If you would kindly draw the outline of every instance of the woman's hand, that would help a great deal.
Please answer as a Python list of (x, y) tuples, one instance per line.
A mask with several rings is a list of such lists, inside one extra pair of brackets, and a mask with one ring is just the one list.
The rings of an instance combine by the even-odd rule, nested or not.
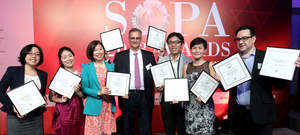
[(73, 87), (74, 91), (74, 92), (78, 92), (80, 90), (81, 86), (81, 84), (79, 84)]
[(195, 99), (199, 102), (203, 102), (202, 101), (200, 97), (198, 97)]
[(98, 93), (98, 96), (105, 95), (107, 95), (111, 93), (109, 89), (107, 87), (103, 87)]
[(178, 104), (179, 102), (177, 100), (173, 99), (172, 104)]
[(156, 90), (159, 92), (162, 92), (164, 90), (164, 86), (160, 86), (159, 88), (158, 86)]
[(13, 110), (16, 114), (18, 118), (23, 118), (25, 116), (20, 115), (16, 108), (14, 107), (16, 106), (13, 106)]
[(62, 96), (60, 101), (62, 102), (60, 103), (64, 103), (67, 102), (68, 98), (66, 96)]

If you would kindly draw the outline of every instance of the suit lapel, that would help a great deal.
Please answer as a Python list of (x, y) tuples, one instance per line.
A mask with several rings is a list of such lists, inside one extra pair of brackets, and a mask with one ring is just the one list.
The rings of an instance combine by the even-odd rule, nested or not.
[[(43, 80), (44, 78), (41, 71), (37, 69), (36, 68), (38, 76), (41, 83), (41, 86), (45, 86), (44, 82), (46, 81)], [(41, 89), (42, 89), (42, 88), (41, 87)]]
[(127, 65), (126, 69), (126, 73), (130, 73), (130, 53), (129, 49), (127, 50), (126, 51), (124, 55), (126, 55), (124, 57), (126, 58), (122, 59), (125, 61), (123, 62), (127, 64), (124, 65)]
[(144, 67), (148, 65), (145, 65), (150, 63), (147, 63), (147, 60), (145, 52), (142, 50), (141, 50), (143, 62), (143, 72), (145, 77), (146, 68)]
[(92, 62), (88, 63), (89, 70), (91, 71), (91, 80), (94, 80), (94, 82), (99, 90), (100, 88), (100, 86), (97, 76), (94, 64), (95, 63)]
[(252, 71), (252, 76), (259, 74), (260, 69), (257, 69), (262, 67), (258, 67), (259, 62), (261, 65), (262, 63), (263, 57), (264, 57), (261, 52), (260, 50), (256, 50), (255, 56), (254, 63)]
[(20, 71), (19, 77), (20, 79), (20, 84), (23, 85), (25, 80), (25, 67), (24, 66), (20, 67), (22, 68)]

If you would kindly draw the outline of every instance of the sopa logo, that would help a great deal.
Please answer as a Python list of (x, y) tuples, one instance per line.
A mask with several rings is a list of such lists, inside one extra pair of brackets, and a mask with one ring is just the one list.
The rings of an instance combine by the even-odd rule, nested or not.
[(142, 30), (143, 35), (147, 35), (148, 27), (149, 26), (153, 26), (164, 30), (166, 29), (168, 25), (170, 20), (170, 16), (168, 11), (166, 7), (163, 3), (158, 0), (147, 0), (142, 3), (144, 4), (139, 4), (135, 9), (133, 13), (132, 19), (131, 19), (133, 27), (134, 27), (138, 28)]

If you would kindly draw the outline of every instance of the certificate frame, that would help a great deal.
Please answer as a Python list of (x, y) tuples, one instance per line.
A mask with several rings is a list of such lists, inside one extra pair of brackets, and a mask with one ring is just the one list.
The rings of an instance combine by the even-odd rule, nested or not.
[[(71, 99), (74, 93), (74, 89), (73, 87), (79, 84), (81, 81), (82, 80), (80, 76), (69, 71), (61, 67), (59, 67), (56, 72), (51, 81), (49, 86), (48, 87), (49, 89), (54, 91), (59, 94), (65, 96), (70, 99)], [(68, 82), (66, 83), (64, 83), (62, 89), (61, 86), (62, 85), (61, 82), (63, 80), (60, 80), (62, 75), (66, 75), (69, 76), (66, 81)], [(73, 82), (70, 81), (70, 78), (72, 78)], [(67, 86), (65, 85), (68, 84)], [(64, 87), (65, 86), (67, 87)]]
[[(172, 102), (173, 100), (182, 101), (189, 101), (189, 95), (188, 82), (187, 78), (182, 78), (178, 79), (179, 78), (175, 79), (165, 79), (164, 96), (164, 101), (167, 102)], [(175, 84), (177, 85), (174, 85)]]
[(279, 47), (275, 47), (269, 46), (271, 47), (267, 47), (264, 59), (260, 70), (259, 75), (271, 77), (280, 79), (289, 80), (289, 81), (293, 80), (294, 73), (296, 68), (295, 62), (298, 57), (299, 57), (300, 51), (299, 49), (287, 48)]
[[(33, 80), (31, 80), (23, 85), (15, 88), (7, 92), (8, 98), (9, 97), (16, 109), (18, 113), (22, 116), (23, 116), (29, 113), (42, 105), (46, 103), (46, 102), (39, 90), (37, 86)], [(34, 96), (35, 99), (38, 99), (38, 101), (34, 101), (26, 99), (27, 100), (25, 100), (27, 104), (24, 104), (24, 100), (20, 101), (18, 101), (22, 99), (18, 99), (21, 97), (22, 98), (26, 97), (26, 98)], [(21, 96), (24, 94), (24, 88), (27, 88), (25, 91), (27, 91), (26, 92), (25, 96)], [(33, 88), (28, 88), (26, 87), (31, 87)], [(23, 92), (21, 95), (20, 93), (23, 91)], [(28, 102), (29, 101), (31, 102)]]
[[(172, 64), (170, 60), (163, 62), (156, 65), (150, 67), (152, 76), (153, 76), (153, 79), (156, 87), (159, 87), (164, 85), (164, 79), (169, 78), (167, 79), (175, 78), (175, 75), (174, 70), (172, 66)], [(163, 70), (159, 70), (162, 68), (166, 68), (166, 69), (162, 71)], [(163, 77), (161, 80), (162, 75)]]
[[(192, 91), (196, 96), (201, 98), (202, 102), (206, 103), (210, 97), (214, 94), (217, 89), (218, 85), (219, 85), (219, 81), (218, 81), (208, 73), (204, 71), (202, 71), (199, 77), (194, 84), (191, 89), (191, 93)], [(205, 86), (211, 88), (209, 89), (201, 87), (203, 86), (203, 83), (201, 81), (207, 81), (211, 82), (212, 86)], [(208, 92), (206, 92), (206, 95), (203, 95), (203, 91), (207, 91), (208, 89)], [(205, 79), (206, 77), (206, 80)]]
[[(120, 28), (115, 28), (117, 29), (114, 29), (100, 33), (100, 38), (104, 47), (104, 48), (107, 52), (109, 51), (118, 50), (116, 49), (124, 48), (124, 43)], [(113, 44), (112, 42), (113, 40)]]
[[(164, 48), (165, 44), (165, 40), (167, 32), (165, 31), (152, 26), (149, 26), (148, 29), (148, 33), (147, 37), (146, 46), (148, 46), (148, 47), (160, 50), (160, 49)], [(157, 42), (153, 43), (154, 39), (156, 39), (155, 41)], [(160, 45), (155, 44), (157, 43)]]
[(106, 87), (111, 91), (110, 95), (115, 96), (126, 96), (124, 95), (128, 94), (130, 86), (130, 81), (131, 75), (128, 73), (111, 72), (107, 72), (106, 77)]
[[(252, 79), (252, 77), (244, 62), (241, 57), (239, 53), (235, 53), (234, 55), (230, 56), (219, 62), (213, 65), (214, 70), (221, 76), (221, 83), (225, 90), (227, 90), (240, 84)], [(235, 77), (230, 77), (230, 76), (234, 76)], [(225, 70), (228, 69), (227, 71)], [(221, 70), (222, 69), (224, 70)]]

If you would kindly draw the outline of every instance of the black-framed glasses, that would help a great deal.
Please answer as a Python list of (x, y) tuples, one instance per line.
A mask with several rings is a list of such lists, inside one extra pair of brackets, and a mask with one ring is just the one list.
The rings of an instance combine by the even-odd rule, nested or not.
[(128, 39), (133, 40), (141, 40), (141, 37), (131, 37)]
[(246, 36), (239, 38), (237, 38), (233, 39), (237, 42), (242, 41), (244, 42), (248, 40), (248, 39), (254, 37), (252, 36)]

